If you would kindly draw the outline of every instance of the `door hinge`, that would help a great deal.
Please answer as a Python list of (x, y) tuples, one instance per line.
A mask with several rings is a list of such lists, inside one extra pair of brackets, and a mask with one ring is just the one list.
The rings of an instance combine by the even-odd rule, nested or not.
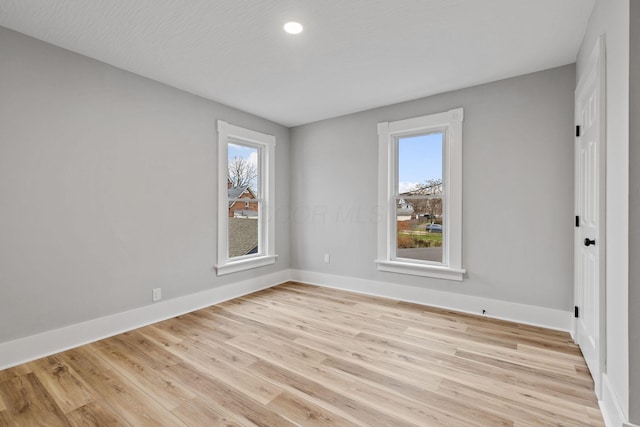
[(577, 318), (579, 317), (579, 308), (578, 306), (574, 306), (574, 317)]
[(579, 227), (580, 225), (580, 218), (577, 214), (575, 217), (575, 227)]
[(576, 128), (576, 137), (580, 137), (581, 135), (581, 126), (577, 125)]

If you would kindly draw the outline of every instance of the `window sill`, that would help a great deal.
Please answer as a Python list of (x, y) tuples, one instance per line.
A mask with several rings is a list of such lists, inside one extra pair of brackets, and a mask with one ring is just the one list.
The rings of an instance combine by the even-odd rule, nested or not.
[(462, 281), (466, 270), (442, 266), (421, 264), (405, 262), (384, 260), (376, 260), (378, 270), (388, 272), (412, 275), (458, 281)]
[(278, 255), (267, 255), (265, 256), (253, 257), (235, 261), (230, 261), (224, 264), (216, 265), (216, 271), (218, 276), (229, 274), (274, 264)]

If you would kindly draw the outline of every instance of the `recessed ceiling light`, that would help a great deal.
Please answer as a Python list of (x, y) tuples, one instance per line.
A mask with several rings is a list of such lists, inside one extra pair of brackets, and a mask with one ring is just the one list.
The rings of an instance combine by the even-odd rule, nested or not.
[(284, 25), (284, 29), (287, 33), (292, 34), (298, 34), (302, 32), (303, 31), (303, 27), (300, 23), (296, 22), (288, 22)]

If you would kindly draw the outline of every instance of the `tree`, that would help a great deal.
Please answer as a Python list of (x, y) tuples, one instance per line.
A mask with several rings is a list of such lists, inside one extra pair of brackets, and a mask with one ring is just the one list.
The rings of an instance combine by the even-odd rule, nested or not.
[(409, 190), (413, 195), (441, 195), (443, 191), (442, 186), (442, 179), (430, 179), (426, 180), (424, 184), (417, 184), (413, 189)]
[[(442, 198), (431, 198), (429, 199), (412, 199), (411, 202), (414, 207), (415, 212), (419, 215), (430, 214), (430, 219), (433, 223), (434, 218), (442, 216)], [(423, 184), (418, 184), (413, 188), (403, 194), (415, 196), (435, 196), (443, 194), (442, 179), (429, 179)]]
[(249, 162), (248, 159), (240, 157), (234, 157), (232, 161), (229, 162), (228, 169), (228, 178), (231, 183), (232, 187), (242, 187), (246, 186), (255, 187), (258, 174), (258, 172), (255, 164)]

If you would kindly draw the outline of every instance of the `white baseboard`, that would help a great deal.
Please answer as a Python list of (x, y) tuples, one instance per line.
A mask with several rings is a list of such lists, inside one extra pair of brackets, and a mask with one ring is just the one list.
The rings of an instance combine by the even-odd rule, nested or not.
[(297, 270), (291, 270), (293, 280), (304, 283), (345, 290), (364, 294), (389, 298), (431, 306), (445, 308), (463, 312), (482, 315), (482, 309), (486, 310), (487, 317), (506, 320), (558, 330), (570, 332), (572, 328), (572, 312), (566, 311), (515, 303), (424, 288), (363, 279)]
[(0, 370), (4, 369), (144, 326), (215, 304), (271, 287), (290, 280), (366, 294), (476, 314), (481, 314), (483, 309), (487, 311), (487, 317), (507, 320), (559, 330), (570, 331), (572, 326), (572, 313), (563, 311), (472, 296), (423, 288), (362, 279), (297, 270), (284, 270), (279, 272), (185, 296), (152, 304), (132, 310), (103, 317), (7, 342), (0, 343)]
[(269, 288), (290, 280), (291, 274), (290, 270), (284, 270), (279, 272), (181, 297), (169, 300), (161, 301), (150, 305), (53, 330), (7, 342), (0, 343), (0, 370), (24, 363), (121, 333), (206, 307), (215, 304), (264, 289)]
[(602, 400), (598, 401), (606, 427), (634, 427), (634, 425), (627, 422), (626, 423), (627, 417), (624, 413), (623, 409), (618, 397), (613, 388), (607, 374), (603, 372), (602, 377)]

